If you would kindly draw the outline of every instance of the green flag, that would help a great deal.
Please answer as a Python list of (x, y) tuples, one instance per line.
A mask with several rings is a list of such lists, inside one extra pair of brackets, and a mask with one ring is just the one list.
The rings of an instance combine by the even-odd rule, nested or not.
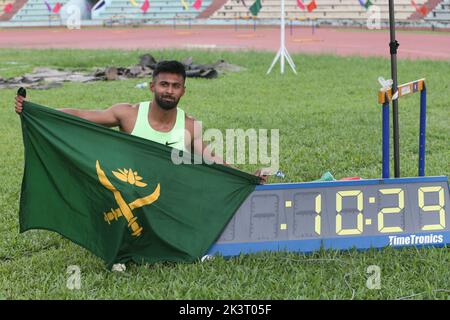
[(366, 9), (370, 9), (368, 8), (374, 4), (369, 0), (367, 0), (364, 6), (365, 6)]
[(250, 7), (249, 9), (253, 16), (257, 16), (262, 7), (261, 2), (261, 0), (256, 0)]
[(25, 101), (21, 117), (25, 156), (25, 165), (20, 202), (20, 232), (32, 229), (46, 229), (56, 232), (87, 249), (104, 260), (108, 266), (129, 261), (153, 263), (161, 261), (192, 262), (204, 255), (220, 234), (234, 213), (253, 190), (259, 181), (258, 177), (222, 165), (174, 164), (171, 159), (171, 148), (148, 140), (107, 128), (68, 114)]

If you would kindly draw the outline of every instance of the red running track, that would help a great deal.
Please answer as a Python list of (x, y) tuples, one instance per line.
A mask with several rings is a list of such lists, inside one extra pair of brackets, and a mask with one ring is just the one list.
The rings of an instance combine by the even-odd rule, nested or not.
[[(255, 32), (250, 28), (241, 27), (236, 31), (234, 27), (224, 28), (211, 27), (196, 27), (190, 29), (186, 27), (174, 29), (173, 27), (107, 28), (85, 28), (78, 30), (70, 30), (65, 28), (31, 29), (6, 29), (0, 30), (0, 48), (44, 48), (123, 49), (160, 49), (165, 48), (243, 50), (262, 50), (276, 52), (279, 47), (280, 32), (278, 28), (257, 28)], [(389, 57), (389, 30), (370, 31), (346, 29), (316, 28), (313, 35), (311, 27), (294, 28), (292, 35), (288, 26), (286, 32), (286, 46), (289, 52), (294, 53), (330, 54), (343, 55), (378, 56)], [(398, 54), (400, 58), (445, 60), (450, 60), (450, 33), (438, 32), (433, 33), (429, 32), (397, 31), (397, 37), (400, 45)]]

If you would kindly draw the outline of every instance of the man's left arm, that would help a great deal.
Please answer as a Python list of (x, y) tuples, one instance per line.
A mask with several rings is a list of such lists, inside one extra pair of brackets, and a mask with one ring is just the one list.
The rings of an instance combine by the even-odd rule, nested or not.
[(211, 152), (211, 147), (204, 142), (202, 132), (202, 126), (201, 122), (197, 121), (193, 118), (190, 117), (191, 124), (189, 125), (192, 129), (190, 133), (191, 135), (191, 142), (193, 146), (193, 152), (197, 154), (202, 156), (202, 159), (207, 161), (209, 163), (216, 163), (226, 165), (226, 166), (231, 166), (225, 162), (223, 158)]
[[(202, 156), (202, 159), (207, 161), (209, 163), (215, 163), (222, 164), (227, 166), (234, 167), (227, 163), (226, 163), (224, 159), (218, 155), (214, 154), (211, 150), (210, 146), (204, 143), (202, 133), (202, 126), (201, 122), (197, 121), (194, 118), (190, 117), (188, 119), (187, 127), (190, 132), (191, 136), (191, 143), (193, 146), (193, 152), (197, 154)], [(267, 183), (267, 175), (263, 175), (260, 169), (259, 169), (253, 174), (261, 178), (261, 183)], [(241, 170), (235, 167), (234, 168)]]

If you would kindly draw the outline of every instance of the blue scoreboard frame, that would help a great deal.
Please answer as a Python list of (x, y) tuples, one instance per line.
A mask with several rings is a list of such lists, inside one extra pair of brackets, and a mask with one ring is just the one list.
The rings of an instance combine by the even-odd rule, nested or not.
[(343, 250), (352, 248), (361, 249), (412, 246), (442, 246), (450, 244), (450, 216), (448, 208), (450, 204), (448, 178), (444, 176), (408, 178), (297, 183), (261, 185), (247, 198), (225, 228), (217, 242), (208, 250), (207, 255), (220, 255), (227, 257), (262, 251), (279, 251), (312, 252), (322, 248)]

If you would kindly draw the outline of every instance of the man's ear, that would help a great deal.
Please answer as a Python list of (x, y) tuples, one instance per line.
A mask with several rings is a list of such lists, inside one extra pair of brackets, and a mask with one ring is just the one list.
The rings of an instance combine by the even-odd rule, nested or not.
[(155, 85), (153, 81), (151, 81), (149, 86), (150, 90), (150, 91), (154, 93), (154, 85)]

